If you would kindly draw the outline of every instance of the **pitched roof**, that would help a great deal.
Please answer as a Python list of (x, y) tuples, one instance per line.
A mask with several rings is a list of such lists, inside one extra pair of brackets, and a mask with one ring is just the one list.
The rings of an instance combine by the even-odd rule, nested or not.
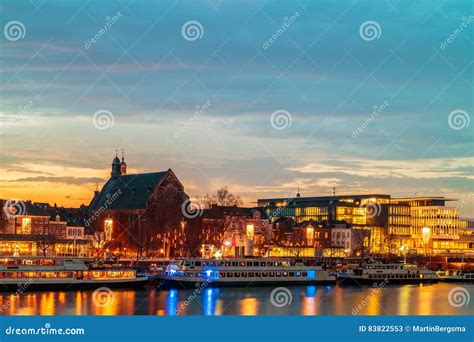
[(95, 211), (100, 209), (105, 210), (120, 210), (145, 209), (147, 204), (147, 200), (154, 190), (157, 184), (161, 183), (172, 170), (158, 172), (122, 175), (108, 180), (98, 195), (93, 198), (89, 206), (89, 211)]

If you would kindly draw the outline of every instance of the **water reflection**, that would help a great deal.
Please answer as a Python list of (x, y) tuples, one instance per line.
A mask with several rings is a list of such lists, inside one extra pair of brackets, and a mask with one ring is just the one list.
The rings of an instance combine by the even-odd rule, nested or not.
[(270, 294), (274, 287), (248, 288), (208, 288), (197, 293), (195, 289), (183, 290), (156, 291), (150, 288), (143, 290), (115, 290), (112, 303), (104, 307), (97, 306), (92, 299), (93, 291), (49, 292), (28, 292), (20, 296), (9, 293), (0, 293), (0, 305), (3, 309), (0, 314), (11, 315), (351, 315), (357, 307), (357, 315), (470, 315), (474, 313), (473, 302), (457, 309), (449, 305), (447, 300), (450, 289), (461, 286), (472, 292), (474, 288), (473, 284), (450, 284), (440, 283), (431, 285), (418, 285), (390, 286), (376, 291), (371, 287), (359, 288), (355, 287), (319, 286), (289, 287), (292, 297), (291, 305), (280, 308), (274, 307), (270, 301)]

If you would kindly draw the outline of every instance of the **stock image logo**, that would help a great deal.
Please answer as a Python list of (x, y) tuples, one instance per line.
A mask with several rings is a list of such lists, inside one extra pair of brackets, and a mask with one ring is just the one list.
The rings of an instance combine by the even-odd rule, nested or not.
[(14, 199), (9, 199), (4, 202), (3, 211), (4, 215), (8, 218), (11, 219), (26, 214), (26, 203), (20, 200)]
[(464, 287), (456, 287), (451, 290), (448, 295), (448, 302), (452, 307), (459, 308), (463, 306), (467, 306), (469, 304), (470, 300), (470, 295), (469, 290), (468, 290)]
[(182, 36), (185, 40), (190, 41), (194, 41), (202, 39), (202, 38), (204, 34), (204, 29), (200, 22), (192, 20), (185, 23), (183, 25), (181, 30)]
[(293, 120), (291, 113), (286, 110), (280, 109), (273, 112), (270, 117), (270, 122), (272, 127), (277, 130), (283, 130), (287, 128), (291, 127)]
[(184, 217), (191, 219), (195, 218), (202, 215), (203, 211), (203, 210), (200, 203), (196, 202), (192, 202), (191, 200), (187, 199), (182, 203), (181, 207), (181, 211)]
[(114, 293), (110, 288), (106, 287), (100, 287), (95, 290), (92, 295), (92, 299), (95, 306), (100, 307), (106, 307), (112, 305), (114, 302)]
[(450, 128), (454, 130), (461, 130), (470, 126), (470, 116), (465, 110), (459, 109), (458, 109), (451, 111), (448, 117), (448, 123)]
[(359, 28), (359, 34), (362, 39), (366, 41), (371, 41), (379, 39), (381, 37), (382, 31), (381, 27), (378, 22), (374, 21), (367, 21), (363, 23), (362, 23)]
[(270, 301), (273, 306), (278, 308), (282, 308), (286, 306), (288, 306), (292, 303), (293, 297), (291, 292), (288, 288), (284, 287), (277, 287), (271, 291), (270, 297)]
[(16, 21), (11, 21), (7, 23), (4, 27), (4, 35), (6, 39), (13, 42), (24, 39), (26, 34), (26, 29), (24, 24), (20, 21), (14, 20)]
[(107, 110), (103, 109), (94, 113), (92, 120), (93, 125), (96, 129), (101, 130), (106, 130), (114, 126), (115, 121), (113, 113)]

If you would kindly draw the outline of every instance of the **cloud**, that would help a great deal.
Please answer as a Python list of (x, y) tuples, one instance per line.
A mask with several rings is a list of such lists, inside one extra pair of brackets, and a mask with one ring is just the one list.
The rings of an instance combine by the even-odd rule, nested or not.
[(17, 183), (26, 182), (37, 182), (60, 183), (77, 185), (81, 185), (95, 183), (101, 184), (103, 182), (103, 178), (93, 177), (55, 177), (39, 176), (37, 177), (28, 177), (11, 180), (9, 182)]

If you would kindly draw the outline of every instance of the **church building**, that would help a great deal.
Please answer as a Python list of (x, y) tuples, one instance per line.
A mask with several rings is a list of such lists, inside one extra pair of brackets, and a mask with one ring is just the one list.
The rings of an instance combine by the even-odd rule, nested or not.
[(111, 164), (111, 176), (100, 191), (96, 191), (88, 209), (86, 224), (95, 231), (93, 245), (99, 255), (108, 252), (123, 257), (147, 256), (152, 257), (166, 257), (186, 254), (186, 238), (185, 230), (186, 222), (181, 209), (183, 204), (189, 197), (184, 191), (184, 187), (171, 169), (164, 171), (133, 174), (127, 174), (127, 166), (122, 150), (122, 161), (118, 158), (117, 153)]

